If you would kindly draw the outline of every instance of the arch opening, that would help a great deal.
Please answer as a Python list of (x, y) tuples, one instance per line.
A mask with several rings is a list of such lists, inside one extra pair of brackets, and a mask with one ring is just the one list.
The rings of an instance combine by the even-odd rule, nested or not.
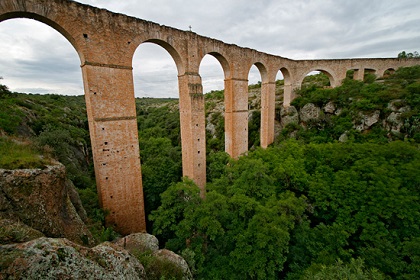
[(133, 74), (135, 93), (135, 97), (140, 98), (179, 98), (178, 79), (179, 71), (183, 72), (182, 67), (178, 67), (177, 61), (175, 60), (173, 55), (168, 50), (169, 47), (166, 48), (152, 40), (143, 43), (138, 46), (133, 56)]
[(261, 104), (262, 94), (262, 82), (267, 72), (264, 66), (260, 63), (256, 63), (251, 66), (248, 75), (248, 150), (254, 149), (260, 146), (261, 140), (261, 110), (262, 102)]
[(377, 70), (375, 69), (369, 68), (365, 68), (364, 71), (363, 81), (367, 83), (373, 83), (377, 78)]
[[(7, 108), (2, 108), (2, 121), (7, 122), (6, 115), (10, 115), (16, 122), (17, 127), (1, 127), (5, 134), (0, 133), (0, 138), (13, 137), (23, 138), (23, 142), (34, 143), (38, 146), (44, 147), (41, 153), (48, 157), (53, 157), (66, 167), (66, 175), (81, 192), (81, 200), (90, 219), (94, 219), (97, 212), (97, 206), (101, 200), (95, 184), (95, 175), (92, 171), (93, 156), (88, 124), (80, 60), (77, 51), (64, 35), (50, 25), (33, 19), (10, 17), (0, 23), (0, 72), (3, 78), (0, 83), (4, 83), (14, 92), (23, 93), (3, 96), (2, 100), (13, 100)], [(19, 104), (16, 108), (11, 104)]]
[(332, 75), (327, 71), (319, 69), (316, 69), (306, 74), (301, 83), (301, 88), (303, 89), (309, 87), (331, 87), (334, 83), (334, 79)]
[[(289, 70), (283, 67), (278, 70), (278, 71), (276, 75), (276, 103), (284, 104), (284, 101), (291, 97), (286, 97), (286, 95), (291, 95), (292, 93), (292, 85), (291, 76)], [(277, 110), (277, 105), (276, 107), (276, 112)]]
[(393, 68), (389, 68), (385, 70), (382, 76), (384, 78), (388, 78), (395, 73), (395, 69)]
[[(183, 64), (182, 58), (181, 57), (176, 49), (168, 43), (159, 39), (149, 39), (142, 43), (152, 43), (160, 46), (166, 50), (170, 55), (174, 61), (178, 72), (178, 75), (183, 75), (185, 71)], [(137, 49), (138, 49), (137, 47), (136, 51), (137, 53)]]
[(84, 95), (82, 76), (80, 68), (80, 57), (77, 51), (65, 36), (60, 32), (43, 22), (25, 18), (11, 18), (0, 23), (0, 51), (2, 54), (0, 57), (0, 71), (4, 79), (3, 81), (9, 86), (12, 91), (28, 93), (39, 93), (43, 94), (52, 93), (67, 95)]
[(80, 51), (75, 39), (66, 29), (52, 20), (35, 13), (26, 12), (20, 11), (22, 12), (15, 12), (7, 13), (0, 15), (0, 23), (8, 20), (15, 19), (21, 19), (32, 20), (35, 22), (42, 23), (50, 27), (59, 33), (66, 38), (69, 43), (73, 46), (78, 55), (81, 63), (85, 60), (82, 52)]
[(357, 75), (357, 71), (359, 70), (356, 69), (350, 69), (346, 71), (346, 77), (347, 79), (351, 79), (351, 80), (355, 79)]
[(150, 213), (160, 205), (160, 194), (168, 188), (172, 183), (179, 182), (182, 176), (182, 164), (181, 145), (178, 73), (182, 70), (178, 67), (173, 54), (168, 51), (169, 46), (163, 47), (161, 42), (150, 40), (138, 46), (133, 56), (133, 79), (135, 91), (136, 111), (140, 151), (145, 212), (146, 220), (146, 227), (150, 233), (153, 229), (153, 224), (148, 218)]
[(220, 151), (224, 151), (225, 137), (224, 117), (225, 113), (224, 107), (224, 78), (226, 75), (224, 69), (228, 63), (226, 63), (224, 68), (222, 62), (226, 60), (221, 55), (214, 53), (206, 54), (201, 61), (199, 69), (199, 73), (202, 81), (204, 97), (205, 97), (205, 115), (206, 137), (206, 149), (208, 154), (211, 151), (215, 152)]
[(210, 54), (205, 55), (201, 61), (199, 68), (199, 73), (201, 77), (202, 81), (203, 89), (203, 93), (206, 94), (210, 93), (212, 91), (222, 91), (224, 88), (224, 79), (230, 74), (226, 74), (226, 70), (221, 61), (226, 61), (221, 59), (220, 57), (213, 53), (208, 53)]

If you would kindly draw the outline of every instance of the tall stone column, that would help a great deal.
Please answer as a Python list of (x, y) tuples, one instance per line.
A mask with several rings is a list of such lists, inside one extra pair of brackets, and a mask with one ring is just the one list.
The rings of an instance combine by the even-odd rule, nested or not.
[(267, 146), (274, 142), (274, 130), (275, 108), (275, 98), (276, 82), (271, 82), (262, 84), (261, 95), (261, 148), (267, 148)]
[(189, 73), (178, 77), (180, 97), (179, 101), (181, 129), (182, 149), (182, 155), (183, 175), (188, 177), (194, 181), (201, 189), (201, 195), (204, 199), (205, 194), (206, 174), (206, 149), (205, 126), (204, 98), (201, 78), (198, 73)]
[(113, 227), (122, 234), (146, 231), (139, 149), (134, 90), (131, 67), (88, 63), (86, 62), (82, 67), (86, 104), (98, 192), (101, 206), (110, 213), (106, 217), (106, 224)]
[(333, 81), (331, 83), (331, 87), (333, 87), (333, 88), (341, 86), (343, 81), (346, 77), (347, 70), (344, 67), (343, 69), (339, 69), (334, 77), (333, 76)]
[(293, 92), (292, 84), (288, 83), (290, 84), (285, 84), (284, 86), (283, 103), (283, 107), (287, 107), (290, 106), (291, 103), (295, 97), (294, 93)]
[(232, 78), (225, 80), (225, 151), (233, 158), (237, 158), (242, 154), (248, 151), (248, 80)]
[(361, 69), (355, 69), (354, 71), (353, 78), (354, 80), (363, 81), (364, 79), (364, 68), (359, 68)]

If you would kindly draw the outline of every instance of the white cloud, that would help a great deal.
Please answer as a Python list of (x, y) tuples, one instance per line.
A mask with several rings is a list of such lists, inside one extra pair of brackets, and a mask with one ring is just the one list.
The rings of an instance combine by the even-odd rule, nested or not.
[[(295, 59), (371, 57), (394, 57), (401, 51), (420, 51), (420, 2), (416, 0), (356, 0), (352, 1), (342, 0), (263, 0), (259, 1), (219, 0), (147, 0), (141, 1), (129, 0), (123, 1), (79, 0), (83, 3), (185, 30), (191, 25), (193, 31), (201, 35), (216, 38), (223, 41)], [(68, 41), (56, 31), (46, 25), (30, 20), (11, 20), (0, 23), (0, 75), (5, 79), (1, 81), (14, 90), (48, 92), (59, 92), (65, 94), (80, 94), (83, 88), (78, 55)], [(178, 96), (177, 73), (175, 63), (166, 51), (155, 45), (141, 45), (137, 51), (133, 60), (136, 96)], [(206, 56), (200, 68), (205, 92), (210, 90), (223, 88), (223, 72), (217, 60)], [(249, 80), (253, 83), (262, 79), (254, 66), (249, 75)]]

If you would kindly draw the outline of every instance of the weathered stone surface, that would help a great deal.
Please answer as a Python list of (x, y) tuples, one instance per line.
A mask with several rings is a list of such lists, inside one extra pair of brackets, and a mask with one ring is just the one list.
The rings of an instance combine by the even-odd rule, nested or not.
[(320, 108), (315, 105), (312, 103), (307, 103), (300, 111), (300, 119), (302, 122), (306, 122), (310, 120), (315, 120), (319, 119), (320, 115)]
[(211, 119), (212, 121), (212, 116), (210, 113), (206, 120), (206, 133), (210, 134), (214, 139), (216, 136), (216, 126), (212, 123)]
[(403, 125), (403, 121), (401, 118), (401, 114), (403, 113), (392, 112), (387, 118), (385, 124), (385, 128), (390, 131), (394, 133), (399, 133), (401, 128)]
[(343, 112), (342, 108), (338, 108), (337, 110), (336, 108), (335, 115), (338, 116), (342, 113), (342, 110)]
[[(92, 245), (94, 241), (91, 234), (82, 220), (79, 213), (84, 217), (86, 216), (76, 191), (72, 183), (66, 179), (64, 165), (57, 163), (56, 165), (47, 167), (43, 169), (26, 169), (10, 170), (0, 169), (0, 201), (4, 202), (1, 207), (0, 218), (16, 221), (20, 221), (28, 226), (41, 232), (49, 237), (65, 237), (80, 244), (87, 243)], [(76, 204), (79, 212), (75, 207)]]
[(323, 107), (325, 113), (328, 113), (333, 114), (335, 112), (336, 108), (335, 104), (331, 101), (327, 103), (324, 107), (324, 109)]
[(0, 279), (146, 279), (143, 267), (136, 258), (131, 255), (126, 251), (110, 243), (104, 243), (92, 248), (82, 247), (66, 239), (44, 238), (46, 237), (23, 243), (0, 246), (0, 254), (2, 257), (0, 260)]
[(364, 116), (364, 123), (367, 127), (371, 127), (371, 126), (379, 121), (380, 113), (380, 112), (381, 111), (377, 110), (372, 113), (373, 114), (365, 115)]
[(338, 140), (340, 141), (338, 142), (347, 142), (348, 140), (348, 136), (346, 132), (341, 135), (340, 136)]
[(397, 106), (403, 101), (399, 99), (395, 99), (397, 100), (392, 100), (392, 101), (388, 103), (387, 108), (394, 112), (398, 111), (401, 106)]
[(368, 114), (365, 114), (361, 112), (359, 112), (359, 116), (360, 118), (359, 122), (356, 122), (354, 126), (355, 129), (359, 131), (362, 131), (368, 129), (374, 124), (378, 122), (380, 118), (380, 112), (381, 111), (377, 110), (372, 113)]
[(187, 263), (182, 257), (171, 251), (164, 249), (163, 249), (156, 251), (154, 254), (156, 257), (165, 259), (175, 264), (181, 268), (183, 272), (183, 278), (184, 280), (188, 280), (193, 279), (192, 274), (189, 268)]
[(159, 243), (158, 239), (154, 236), (146, 233), (134, 233), (119, 239), (115, 241), (115, 245), (119, 246), (129, 251), (130, 252), (143, 252), (150, 251), (154, 252), (158, 250), (159, 250)]
[(45, 235), (39, 231), (32, 228), (20, 222), (19, 222), (4, 219), (0, 221), (0, 244), (20, 243), (25, 242), (39, 238)]
[(283, 128), (289, 124), (292, 123), (299, 123), (299, 115), (297, 110), (294, 106), (290, 106), (285, 108), (283, 107), (281, 108), (280, 115), (280, 119), (281, 125)]

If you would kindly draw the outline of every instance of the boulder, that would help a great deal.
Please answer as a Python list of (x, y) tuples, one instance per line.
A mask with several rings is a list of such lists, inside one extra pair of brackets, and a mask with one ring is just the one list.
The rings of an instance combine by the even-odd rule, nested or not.
[(386, 126), (385, 124), (386, 129), (394, 133), (399, 133), (401, 128), (404, 125), (403, 120), (401, 120), (401, 113), (392, 112), (387, 118), (386, 121)]
[(15, 221), (4, 219), (0, 221), (0, 244), (20, 243), (25, 242), (39, 238), (45, 235), (39, 231), (32, 228), (18, 221)]
[(146, 279), (144, 269), (138, 260), (126, 251), (108, 242), (99, 245), (93, 248), (89, 248), (78, 245), (64, 238), (56, 239), (44, 237), (23, 243), (0, 246), (0, 279)]
[(398, 99), (394, 100), (392, 100), (392, 101), (388, 103), (387, 108), (392, 111), (394, 112), (398, 112), (402, 113), (406, 112), (411, 111), (411, 107), (409, 106), (404, 106), (403, 107), (404, 103), (402, 100)]
[(0, 200), (1, 204), (0, 219), (6, 219), (14, 221), (19, 221), (49, 237), (64, 237), (77, 243), (93, 245), (94, 241), (91, 234), (81, 218), (86, 219), (86, 215), (74, 186), (66, 177), (65, 168), (62, 164), (58, 163), (52, 166), (48, 166), (43, 169), (22, 169), (10, 170), (0, 169)]
[(357, 122), (355, 122), (354, 127), (356, 130), (361, 131), (368, 129), (374, 124), (378, 122), (380, 118), (380, 110), (377, 110), (369, 114), (365, 114), (361, 112), (359, 112), (359, 121)]
[(297, 109), (293, 106), (289, 106), (285, 108), (283, 106), (280, 111), (280, 119), (281, 125), (283, 128), (287, 126), (288, 124), (293, 123), (298, 124), (299, 122), (299, 115)]
[(329, 102), (325, 105), (323, 109), (325, 113), (333, 114), (335, 112), (336, 108), (335, 104), (331, 101)]
[(320, 116), (320, 108), (315, 105), (312, 103), (307, 103), (300, 111), (300, 120), (305, 123), (309, 121), (310, 120), (318, 120)]
[(134, 233), (119, 239), (115, 241), (115, 245), (119, 246), (129, 251), (130, 252), (143, 252), (150, 251), (154, 252), (159, 250), (159, 243), (158, 239), (154, 236), (147, 233)]
[(348, 136), (346, 131), (344, 134), (343, 132), (342, 136), (341, 134), (338, 140), (339, 142), (343, 142), (343, 143), (348, 141)]
[(193, 278), (192, 274), (187, 263), (184, 258), (173, 252), (166, 249), (162, 249), (157, 251), (153, 254), (158, 258), (160, 258), (169, 261), (179, 267), (180, 267), (183, 273), (183, 280), (192, 280)]

